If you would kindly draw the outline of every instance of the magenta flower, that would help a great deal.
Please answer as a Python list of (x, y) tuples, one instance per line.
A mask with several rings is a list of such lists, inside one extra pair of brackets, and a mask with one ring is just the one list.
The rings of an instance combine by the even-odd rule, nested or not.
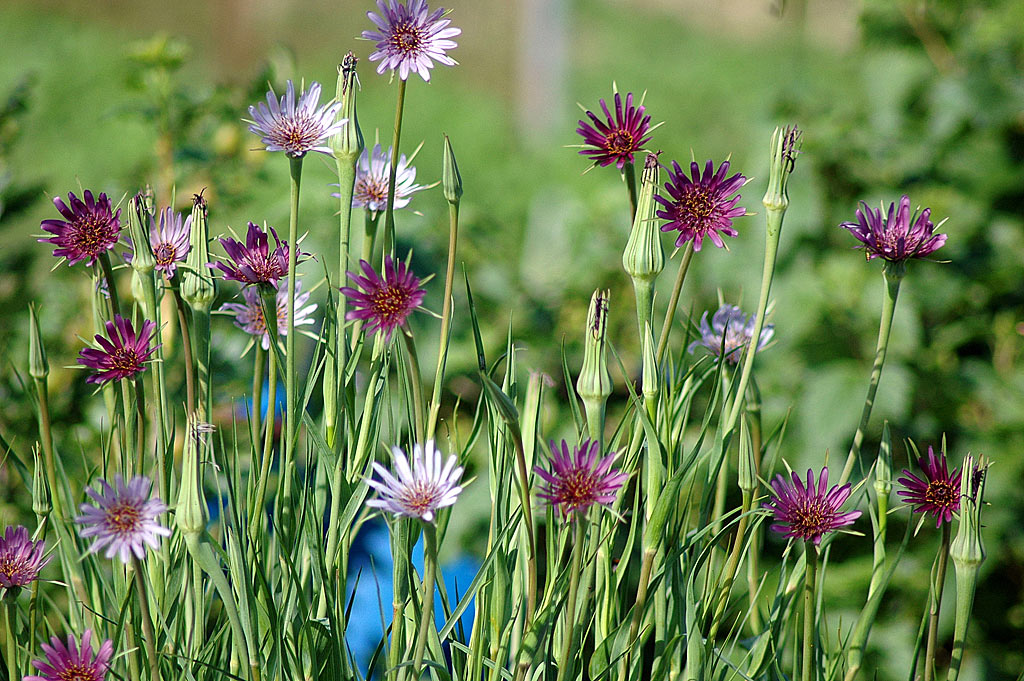
[(730, 165), (728, 161), (722, 163), (716, 173), (712, 161), (708, 159), (702, 176), (697, 162), (692, 162), (690, 168), (691, 177), (687, 176), (677, 162), (673, 162), (665, 187), (670, 197), (655, 196), (655, 200), (666, 209), (657, 211), (657, 216), (671, 222), (661, 227), (662, 231), (680, 231), (675, 244), (678, 248), (688, 241), (693, 241), (695, 251), (701, 250), (703, 238), (708, 238), (719, 248), (725, 247), (721, 234), (734, 237), (739, 234), (732, 226), (732, 219), (746, 214), (746, 209), (736, 206), (741, 197), (737, 192), (746, 182), (746, 178), (738, 173), (726, 178)]
[[(700, 326), (701, 337), (690, 344), (688, 349), (691, 354), (698, 346), (703, 346), (716, 356), (724, 355), (728, 362), (735, 365), (739, 360), (743, 350), (749, 343), (753, 334), (757, 315), (745, 316), (739, 307), (723, 303), (714, 314), (709, 326), (706, 310), (702, 315)], [(759, 350), (763, 349), (774, 335), (774, 325), (766, 324), (761, 332), (757, 348)]]
[[(362, 207), (374, 213), (385, 210), (389, 191), (390, 167), (393, 150), (389, 147), (388, 153), (384, 153), (380, 144), (375, 144), (372, 151), (364, 149), (359, 159), (356, 172), (352, 202), (352, 207)], [(426, 188), (415, 183), (416, 173), (415, 167), (410, 165), (405, 154), (400, 154), (396, 170), (394, 209), (405, 208), (411, 200), (411, 195)], [(339, 197), (335, 192), (332, 196)]]
[(894, 202), (890, 204), (887, 215), (883, 220), (882, 210), (871, 210), (864, 201), (856, 212), (857, 222), (844, 222), (839, 226), (846, 229), (863, 244), (857, 248), (864, 248), (868, 260), (880, 257), (891, 262), (902, 262), (911, 258), (921, 258), (939, 249), (947, 241), (947, 234), (934, 234), (935, 227), (930, 219), (930, 208), (926, 208), (918, 214), (911, 215), (909, 196), (903, 195), (900, 200), (898, 210)]
[(929, 445), (927, 462), (924, 457), (918, 458), (918, 464), (924, 473), (923, 479), (916, 476), (906, 469), (898, 480), (907, 489), (896, 492), (908, 504), (912, 505), (914, 513), (930, 513), (936, 517), (936, 528), (944, 522), (952, 522), (953, 514), (960, 510), (960, 490), (962, 473), (960, 469), (955, 469), (951, 475), (948, 470), (945, 453), (940, 451), (939, 456), (935, 455), (933, 448)]
[(83, 526), (79, 533), (82, 538), (96, 537), (87, 552), (92, 553), (106, 547), (105, 558), (112, 558), (117, 554), (124, 563), (130, 562), (132, 555), (141, 560), (145, 557), (145, 544), (155, 549), (159, 546), (159, 536), (170, 536), (171, 530), (158, 524), (157, 518), (169, 509), (158, 497), (150, 498), (151, 480), (144, 476), (136, 476), (126, 484), (122, 476), (117, 474), (114, 488), (104, 480), (99, 480), (99, 490), (88, 488), (87, 493), (99, 506), (86, 503), (80, 505), (81, 516), (75, 517), (75, 522)]
[(93, 632), (88, 629), (82, 634), (80, 647), (72, 635), (68, 635), (66, 646), (57, 636), (51, 637), (51, 645), (41, 644), (47, 661), (35, 660), (31, 663), (41, 674), (24, 676), (23, 681), (103, 681), (110, 667), (110, 661), (113, 654), (113, 645), (111, 640), (105, 640), (100, 647), (99, 651), (94, 655), (91, 644)]
[(90, 190), (84, 190), (84, 202), (76, 197), (74, 193), (68, 193), (70, 208), (60, 198), (55, 196), (52, 203), (66, 220), (50, 219), (41, 221), (42, 229), (56, 236), (41, 238), (37, 241), (51, 243), (58, 247), (53, 252), (53, 256), (66, 258), (70, 266), (84, 260), (88, 266), (94, 264), (97, 258), (115, 246), (119, 239), (121, 227), (119, 222), (120, 210), (114, 213), (107, 195), (102, 192), (96, 200)]
[(346, 319), (353, 320), (357, 319), (369, 322), (367, 332), (371, 334), (379, 330), (384, 331), (386, 340), (390, 340), (395, 329), (404, 324), (407, 318), (422, 302), (426, 293), (420, 286), (420, 280), (400, 261), (396, 264), (390, 256), (385, 257), (385, 274), (383, 278), (363, 259), (360, 263), (364, 277), (347, 271), (347, 274), (360, 288), (344, 287), (339, 290), (354, 306), (346, 315)]
[(376, 72), (381, 75), (385, 70), (398, 71), (401, 80), (407, 80), (411, 71), (417, 73), (426, 81), (430, 81), (430, 70), (434, 65), (434, 61), (450, 67), (458, 63), (445, 53), (458, 45), (450, 39), (461, 34), (461, 29), (449, 26), (450, 20), (441, 18), (446, 10), (440, 8), (431, 13), (425, 0), (408, 0), (404, 5), (395, 0), (377, 0), (379, 14), (368, 12), (367, 17), (378, 27), (378, 31), (363, 31), (362, 38), (375, 42), (377, 50), (369, 56), (370, 61), (379, 61)]
[(763, 505), (764, 509), (772, 510), (776, 524), (771, 525), (770, 529), (785, 536), (810, 541), (819, 546), (824, 535), (851, 524), (862, 514), (857, 510), (843, 513), (839, 510), (851, 493), (851, 484), (828, 488), (828, 468), (824, 467), (821, 472), (816, 488), (812, 469), (807, 471), (806, 488), (798, 474), (792, 473), (792, 485), (780, 474), (771, 483), (775, 498)]
[(553, 441), (549, 442), (552, 456), (549, 462), (550, 472), (537, 465), (534, 470), (543, 480), (537, 494), (553, 506), (557, 506), (564, 517), (568, 518), (572, 513), (583, 514), (594, 504), (610, 505), (615, 501), (616, 495), (629, 476), (611, 467), (615, 454), (600, 458), (600, 444), (596, 441), (586, 440), (570, 454), (568, 445), (564, 439), (560, 446)]
[(392, 448), (394, 475), (376, 461), (372, 463), (373, 468), (380, 478), (380, 481), (370, 478), (365, 481), (378, 492), (379, 498), (366, 501), (368, 506), (383, 509), (397, 516), (417, 518), (429, 523), (434, 521), (438, 509), (453, 505), (463, 488), (458, 484), (464, 469), (457, 465), (457, 456), (450, 455), (442, 467), (442, 455), (431, 440), (423, 448), (418, 443), (414, 445), (411, 465), (402, 449), (396, 446)]
[[(208, 267), (221, 269), (224, 280), (236, 280), (246, 285), (267, 283), (277, 286), (278, 280), (286, 276), (288, 272), (289, 244), (285, 241), (281, 241), (273, 228), (268, 228), (276, 241), (276, 248), (270, 252), (268, 234), (254, 223), (249, 222), (245, 245), (229, 236), (219, 240), (230, 260), (226, 262), (208, 263)], [(299, 251), (297, 256), (300, 260), (305, 254)]]
[(279, 101), (272, 87), (266, 96), (267, 104), (261, 102), (249, 107), (250, 123), (249, 130), (260, 137), (267, 151), (284, 151), (288, 156), (298, 158), (310, 151), (316, 151), (332, 156), (331, 148), (325, 143), (328, 138), (342, 129), (348, 119), (335, 120), (341, 107), (340, 103), (330, 102), (317, 110), (322, 86), (314, 81), (308, 90), (302, 92), (296, 102), (294, 83), (288, 79), (285, 94)]
[(132, 323), (119, 315), (115, 315), (114, 322), (106, 321), (107, 338), (98, 333), (94, 338), (100, 348), (85, 348), (80, 351), (78, 364), (94, 369), (99, 372), (87, 377), (87, 383), (102, 384), (112, 380), (117, 381), (132, 377), (145, 370), (144, 364), (148, 361), (158, 346), (151, 347), (150, 343), (156, 334), (156, 323), (145, 319), (137, 335), (134, 329)]
[(627, 93), (624, 108), (619, 93), (614, 93), (615, 112), (614, 119), (604, 99), (598, 100), (604, 114), (603, 120), (588, 109), (585, 113), (593, 125), (579, 119), (576, 132), (582, 136), (585, 143), (584, 148), (579, 153), (591, 158), (595, 164), (603, 167), (613, 163), (621, 170), (625, 164), (634, 162), (634, 153), (640, 150), (650, 139), (650, 115), (645, 116), (645, 106), (633, 107), (633, 93)]
[(40, 571), (49, 561), (51, 557), (44, 556), (45, 540), (32, 541), (26, 528), (22, 526), (14, 527), (8, 526), (4, 536), (0, 536), (0, 587), (9, 590), (26, 586), (37, 579)]
[[(246, 287), (242, 293), (245, 303), (224, 303), (219, 310), (231, 314), (235, 317), (234, 324), (254, 337), (261, 337), (261, 345), (265, 351), (270, 349), (270, 338), (263, 313), (260, 292), (252, 287)], [(306, 305), (311, 295), (309, 292), (301, 293), (302, 283), (297, 279), (296, 284), (295, 317), (295, 327), (314, 324), (314, 319), (308, 316), (318, 308), (317, 304)], [(276, 316), (279, 336), (286, 336), (288, 327), (287, 321), (288, 281), (285, 277), (280, 283), (276, 296)]]
[[(174, 212), (171, 207), (167, 207), (159, 213), (159, 223), (151, 219), (150, 230), (150, 243), (156, 263), (155, 269), (162, 271), (167, 279), (171, 279), (175, 275), (178, 262), (184, 262), (191, 248), (190, 244), (191, 214), (183, 219), (181, 213)], [(130, 263), (133, 257), (133, 253), (128, 251), (125, 255), (125, 260)], [(129, 236), (127, 240), (130, 248), (135, 249)]]

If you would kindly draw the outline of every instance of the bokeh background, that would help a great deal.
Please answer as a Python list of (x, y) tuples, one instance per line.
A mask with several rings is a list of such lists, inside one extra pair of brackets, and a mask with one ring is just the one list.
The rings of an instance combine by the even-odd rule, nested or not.
[[(972, 629), (966, 678), (1016, 679), (1024, 664), (1024, 371), (1024, 4), (1016, 0), (803, 0), (466, 0), (453, 6), (452, 21), (462, 28), (455, 69), (436, 69), (431, 84), (410, 81), (402, 149), (423, 145), (415, 162), (421, 183), (440, 180), (442, 132), (451, 136), (465, 183), (460, 251), (481, 309), (489, 348), (498, 348), (511, 324), (525, 366), (552, 374), (562, 397), (561, 346), (576, 368), (589, 296), (597, 286), (612, 289), (611, 337), (630, 370), (638, 365), (631, 292), (619, 261), (629, 230), (625, 190), (614, 168), (593, 170), (575, 151), (578, 102), (590, 109), (617, 88), (639, 94), (659, 127), (650, 146), (666, 161), (731, 157), (733, 168), (752, 178), (741, 205), (760, 213), (770, 132), (778, 124), (797, 123), (806, 132), (791, 191), (773, 299), (777, 342), (757, 360), (768, 423), (788, 418), (783, 454), (797, 468), (844, 456), (857, 422), (874, 347), (883, 285), (878, 262), (867, 263), (839, 222), (852, 219), (858, 200), (890, 202), (907, 192), (915, 205), (930, 206), (950, 237), (939, 262), (913, 262), (903, 286), (867, 451), (874, 451), (883, 418), (893, 426), (901, 466), (907, 464), (903, 438), (937, 446), (944, 434), (954, 462), (970, 451), (990, 456), (985, 565)], [(35, 242), (40, 220), (55, 215), (49, 198), (86, 187), (118, 198), (151, 182), (165, 204), (174, 185), (178, 209), (205, 187), (215, 232), (242, 231), (247, 221), (287, 224), (287, 163), (260, 150), (240, 119), (271, 83), (280, 91), (286, 79), (320, 80), (332, 92), (337, 62), (350, 49), (361, 58), (360, 122), (367, 139), (389, 141), (396, 89), (366, 61), (372, 45), (354, 38), (368, 27), (369, 2), (306, 0), (129, 1), (4, 0), (0, 16), (0, 435), (23, 455), (36, 436), (32, 406), (23, 389), (28, 301), (38, 301), (53, 371), (50, 377), (60, 450), (87, 453), (99, 438), (101, 405), (70, 365), (91, 329), (90, 282), (79, 268), (57, 267), (46, 246)], [(937, 535), (927, 524), (913, 541), (875, 625), (872, 654), (880, 678), (906, 679), (909, 649), (925, 599)], [(755, 303), (763, 248), (762, 217), (742, 218), (728, 251), (706, 247), (694, 260), (680, 306), (695, 320), (719, 301)], [(419, 273), (444, 271), (446, 208), (439, 188), (418, 195), (398, 223), (400, 250), (413, 249)], [(305, 165), (301, 228), (309, 251), (328, 250), (337, 226), (329, 165), (318, 158)], [(215, 360), (225, 421), (246, 391), (249, 363), (236, 361), (246, 341), (225, 319), (215, 327)], [(861, 603), (870, 555), (862, 551), (833, 566), (828, 585), (832, 615), (848, 624)], [(457, 320), (447, 399), (475, 397), (474, 357), (464, 314)], [(14, 521), (28, 510), (23, 486), (5, 467), (0, 485), (3, 518)], [(553, 403), (545, 416), (546, 435), (566, 434), (567, 414)], [(471, 530), (486, 502), (479, 488), (460, 524)], [(943, 655), (949, 655), (953, 607), (944, 608)], [(675, 260), (658, 286), (666, 300)], [(624, 378), (616, 372), (617, 400), (626, 396)], [(467, 531), (465, 551), (480, 550)]]

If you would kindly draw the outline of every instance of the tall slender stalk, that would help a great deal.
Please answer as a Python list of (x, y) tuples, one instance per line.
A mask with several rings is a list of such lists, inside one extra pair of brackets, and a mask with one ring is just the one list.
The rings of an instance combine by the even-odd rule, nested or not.
[(935, 657), (940, 611), (949, 555), (949, 550), (951, 535), (951, 524), (945, 521), (942, 525), (942, 531), (940, 545), (936, 559), (934, 577), (934, 581), (931, 585), (929, 603), (929, 618), (924, 671), (924, 681), (932, 681), (935, 677)]
[(295, 463), (296, 436), (298, 429), (299, 418), (296, 390), (297, 376), (296, 372), (295, 327), (296, 270), (298, 251), (298, 211), (303, 157), (290, 157), (290, 211), (289, 215), (288, 258), (287, 332), (285, 356), (285, 373), (286, 395), (284, 455), (282, 463), (282, 472), (284, 479), (282, 508), (287, 516), (291, 516), (293, 508), (291, 503), (292, 479), (291, 471)]
[(434, 598), (437, 564), (437, 548), (436, 529), (433, 524), (422, 522), (424, 541), (424, 571), (422, 583), (421, 618), (413, 656), (413, 678), (418, 681), (423, 661), (428, 633), (434, 626)]
[(107, 291), (111, 314), (110, 320), (113, 321), (113, 315), (120, 315), (121, 311), (113, 271), (108, 252), (103, 252), (99, 258), (103, 274), (107, 284)]
[(437, 365), (426, 430), (426, 440), (433, 440), (440, 407), (440, 395), (444, 378), (450, 337), (450, 329), (453, 285), (458, 232), (459, 202), (449, 202), (449, 232), (448, 255), (442, 311), (439, 348)]
[(425, 443), (424, 436), (424, 408), (422, 382), (418, 359), (413, 335), (406, 327), (402, 327), (401, 333), (405, 345), (408, 365), (408, 378), (412, 392), (413, 430), (417, 442)]
[(6, 664), (8, 672), (8, 681), (18, 681), (19, 674), (18, 671), (17, 645), (14, 624), (17, 620), (17, 610), (16, 601), (14, 597), (5, 594), (2, 600), (4, 601), (4, 614), (6, 634)]
[(254, 354), (252, 391), (251, 395), (252, 405), (249, 413), (250, 435), (253, 451), (258, 451), (260, 447), (260, 431), (263, 382), (264, 367), (267, 363), (267, 352), (262, 349), (261, 340), (257, 338), (255, 343)]
[(630, 208), (630, 218), (633, 219), (635, 217), (637, 209), (637, 194), (634, 163), (628, 162), (624, 164), (622, 173), (623, 179), (628, 191)]
[(656, 355), (657, 364), (661, 366), (668, 344), (668, 340), (674, 320), (680, 294), (694, 252), (692, 242), (688, 242), (684, 249), (666, 314), (659, 339)]
[(394, 214), (395, 189), (400, 146), (400, 141), (407, 81), (401, 78), (399, 82), (393, 133), (391, 162), (390, 169), (388, 191), (385, 214), (385, 226), (383, 250), (385, 255), (392, 254), (394, 250), (395, 227)]
[(159, 681), (163, 678), (160, 673), (159, 664), (156, 652), (154, 633), (142, 564), (138, 558), (133, 558), (133, 570), (135, 578), (135, 589), (140, 608), (140, 615), (143, 631), (144, 644), (151, 680)]
[(192, 413), (195, 409), (196, 404), (195, 391), (195, 377), (189, 318), (189, 314), (179, 288), (175, 287), (172, 291), (177, 311), (178, 324), (182, 341), (182, 360), (184, 364), (186, 389), (186, 413)]
[(570, 582), (563, 634), (563, 644), (557, 673), (556, 681), (563, 681), (568, 671), (570, 656), (574, 639), (574, 632), (576, 620), (576, 604), (581, 570), (582, 557), (586, 537), (587, 519), (583, 517), (575, 518), (574, 541), (571, 551)]
[(817, 556), (817, 549), (812, 541), (805, 541), (805, 547), (806, 565), (804, 579), (803, 608), (803, 633), (801, 681), (815, 681), (815, 612), (816, 590)]

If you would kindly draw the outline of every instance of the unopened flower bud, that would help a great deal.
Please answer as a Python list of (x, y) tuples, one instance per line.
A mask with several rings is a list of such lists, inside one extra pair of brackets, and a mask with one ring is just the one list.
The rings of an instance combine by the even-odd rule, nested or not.
[(753, 443), (746, 418), (740, 418), (740, 431), (738, 465), (738, 487), (744, 492), (755, 493), (758, 488), (758, 474)]
[(364, 148), (364, 139), (357, 120), (356, 95), (358, 88), (358, 80), (356, 72), (357, 59), (353, 52), (348, 52), (338, 68), (338, 75), (336, 91), (336, 98), (341, 105), (338, 111), (336, 121), (348, 120), (337, 133), (331, 136), (329, 143), (335, 157), (339, 163), (346, 162), (355, 164)]
[(789, 201), (787, 188), (788, 178), (795, 166), (796, 158), (799, 152), (799, 143), (801, 131), (795, 126), (783, 128), (776, 128), (771, 139), (769, 179), (768, 187), (762, 201), (768, 212), (785, 212), (789, 205)]
[(613, 391), (612, 380), (607, 368), (607, 353), (606, 340), (608, 307), (610, 291), (597, 291), (593, 293), (588, 313), (583, 364), (576, 385), (577, 392), (583, 401), (586, 412), (589, 432), (591, 439), (600, 441), (603, 432), (606, 401)]
[(986, 554), (982, 538), (981, 512), (983, 504), (983, 492), (988, 463), (980, 456), (977, 461), (969, 453), (963, 462), (960, 493), (960, 509), (958, 531), (950, 546), (950, 555), (958, 571), (969, 568), (977, 568), (984, 561)]
[(37, 444), (33, 449), (33, 461), (34, 465), (32, 491), (32, 509), (37, 518), (37, 523), (42, 524), (52, 511), (52, 506), (50, 492), (46, 479), (45, 471), (39, 448)]
[(448, 136), (444, 134), (444, 149), (442, 177), (443, 192), (446, 200), (451, 204), (458, 205), (463, 193), (463, 186), (455, 155)]
[(187, 430), (182, 462), (182, 475), (175, 513), (176, 524), (183, 535), (197, 537), (205, 530), (207, 522), (207, 507), (202, 494), (199, 472), (199, 456), (200, 446), (206, 433), (210, 432), (210, 425), (199, 422), (197, 414), (193, 413), (188, 418)]
[(128, 215), (129, 236), (132, 243), (132, 252), (131, 267), (141, 276), (151, 274), (155, 267), (156, 262), (151, 246), (148, 229), (151, 217), (147, 204), (147, 200), (141, 192), (132, 197), (129, 202)]
[(630, 235), (622, 259), (623, 267), (632, 280), (636, 297), (638, 323), (642, 334), (644, 323), (651, 318), (652, 311), (654, 282), (664, 268), (664, 255), (660, 237), (659, 223), (655, 214), (656, 203), (654, 199), (659, 178), (659, 166), (656, 154), (648, 154), (645, 159), (636, 211)]
[(891, 444), (891, 434), (888, 421), (884, 421), (882, 435), (875, 467), (875, 475), (874, 488), (879, 498), (883, 497), (888, 498), (892, 490), (892, 467)]
[(216, 292), (213, 278), (207, 265), (210, 261), (209, 252), (209, 236), (207, 203), (200, 193), (194, 199), (191, 221), (190, 249), (182, 277), (181, 290), (182, 296), (193, 309), (209, 310), (215, 297)]
[(44, 344), (42, 338), (35, 306), (29, 305), (29, 352), (28, 371), (30, 376), (37, 380), (43, 380), (48, 376), (49, 366)]

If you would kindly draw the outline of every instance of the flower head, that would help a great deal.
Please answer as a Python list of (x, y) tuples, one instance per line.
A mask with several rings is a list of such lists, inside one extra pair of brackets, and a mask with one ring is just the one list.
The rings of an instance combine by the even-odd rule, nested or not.
[[(714, 314), (709, 326), (706, 310), (702, 316), (700, 326), (701, 337), (690, 344), (688, 349), (691, 353), (699, 346), (703, 346), (716, 356), (724, 355), (729, 364), (736, 364), (739, 360), (743, 350), (749, 343), (753, 334), (757, 315), (745, 316), (739, 307), (723, 303)], [(766, 324), (762, 330), (757, 346), (757, 350), (763, 349), (774, 335), (774, 325)]]
[(537, 495), (545, 499), (553, 506), (557, 506), (565, 518), (574, 513), (583, 514), (595, 503), (609, 505), (614, 502), (617, 492), (628, 478), (626, 474), (610, 468), (616, 454), (600, 457), (600, 446), (598, 441), (585, 440), (570, 453), (568, 445), (564, 439), (560, 445), (551, 440), (550, 471), (536, 465), (534, 470), (543, 480)]
[(384, 509), (396, 515), (422, 519), (426, 522), (433, 522), (438, 509), (453, 505), (463, 488), (458, 484), (464, 469), (457, 465), (457, 456), (450, 455), (442, 468), (442, 455), (431, 440), (423, 447), (419, 444), (414, 445), (411, 465), (402, 449), (398, 447), (392, 447), (394, 475), (377, 462), (373, 462), (373, 468), (381, 480), (367, 479), (367, 483), (378, 492), (378, 498), (367, 501), (368, 506)]
[[(159, 213), (159, 223), (151, 218), (150, 227), (150, 243), (155, 261), (155, 269), (162, 271), (168, 279), (172, 279), (176, 272), (178, 262), (184, 262), (190, 250), (191, 215), (183, 219), (181, 213), (174, 212), (171, 207), (167, 207)], [(127, 253), (124, 258), (130, 263), (133, 257), (131, 253)], [(134, 248), (129, 238), (129, 246)]]
[(169, 509), (158, 497), (150, 497), (151, 480), (144, 476), (136, 476), (126, 484), (122, 476), (116, 474), (114, 487), (100, 479), (98, 489), (87, 488), (87, 494), (96, 502), (97, 506), (86, 503), (80, 505), (81, 516), (75, 517), (75, 522), (83, 526), (79, 533), (82, 538), (96, 537), (88, 551), (92, 553), (106, 547), (105, 558), (112, 558), (116, 553), (124, 563), (130, 562), (132, 555), (141, 560), (145, 555), (145, 544), (156, 549), (159, 545), (159, 536), (170, 536), (171, 530), (158, 524), (157, 518)]
[(949, 474), (945, 452), (940, 451), (938, 458), (929, 445), (927, 461), (924, 457), (918, 458), (918, 464), (924, 473), (923, 479), (916, 476), (906, 469), (898, 480), (906, 489), (896, 492), (907, 503), (913, 506), (913, 513), (929, 513), (935, 516), (937, 528), (944, 522), (952, 522), (953, 514), (960, 509), (961, 470), (957, 469)]
[(267, 102), (248, 107), (251, 118), (249, 130), (260, 137), (267, 151), (284, 151), (288, 156), (298, 158), (310, 151), (316, 151), (329, 155), (333, 152), (327, 144), (328, 138), (340, 131), (346, 123), (346, 119), (336, 120), (341, 103), (330, 102), (317, 110), (321, 91), (320, 83), (313, 82), (308, 90), (301, 93), (296, 102), (294, 82), (288, 80), (285, 94), (279, 101), (272, 87), (266, 96)]
[[(243, 290), (244, 303), (224, 303), (219, 310), (235, 315), (234, 324), (251, 335), (261, 338), (261, 344), (264, 350), (270, 350), (270, 338), (263, 313), (260, 292), (251, 286)], [(317, 304), (306, 305), (310, 297), (310, 292), (301, 293), (301, 281), (296, 280), (295, 326), (314, 324), (314, 319), (308, 316), (318, 308)], [(276, 296), (276, 316), (279, 336), (287, 335), (287, 312), (288, 292), (287, 277), (280, 282)]]
[(26, 528), (22, 526), (13, 527), (8, 526), (4, 536), (0, 536), (0, 587), (8, 590), (26, 586), (37, 579), (41, 568), (49, 562), (50, 556), (44, 556), (45, 540), (32, 541)]
[(370, 61), (379, 61), (376, 73), (381, 74), (386, 70), (398, 70), (401, 80), (407, 80), (410, 72), (416, 72), (426, 81), (430, 81), (430, 70), (434, 65), (434, 61), (450, 67), (458, 63), (445, 53), (458, 46), (451, 38), (460, 35), (461, 29), (449, 26), (450, 20), (441, 18), (446, 10), (440, 8), (431, 13), (425, 0), (407, 0), (404, 5), (395, 0), (377, 0), (379, 14), (369, 11), (366, 16), (380, 29), (375, 31), (363, 31), (362, 37), (375, 42), (377, 50), (369, 56)]
[(54, 197), (53, 203), (65, 220), (54, 219), (42, 220), (41, 225), (42, 229), (56, 236), (42, 238), (38, 241), (51, 243), (58, 247), (53, 252), (53, 256), (66, 258), (70, 266), (84, 260), (87, 265), (92, 265), (98, 257), (115, 246), (120, 236), (120, 208), (115, 214), (106, 194), (102, 193), (95, 199), (91, 191), (85, 190), (83, 195), (84, 201), (77, 198), (73, 192), (68, 194), (69, 208), (60, 197)]
[(805, 487), (798, 474), (792, 473), (792, 485), (780, 474), (771, 483), (775, 498), (762, 505), (766, 509), (773, 511), (776, 524), (771, 525), (770, 529), (785, 536), (810, 541), (819, 546), (824, 535), (845, 526), (851, 525), (861, 515), (861, 511), (840, 512), (840, 508), (850, 495), (851, 484), (828, 488), (828, 470), (826, 466), (821, 472), (817, 485), (815, 485), (813, 471), (809, 469)]
[(113, 654), (113, 645), (111, 640), (105, 640), (100, 647), (99, 651), (94, 655), (91, 644), (93, 632), (88, 629), (82, 634), (80, 646), (73, 635), (68, 635), (66, 645), (56, 636), (52, 637), (50, 645), (42, 644), (41, 646), (46, 656), (46, 661), (34, 660), (32, 664), (41, 674), (24, 676), (24, 681), (103, 681), (110, 667), (110, 661)]
[[(372, 212), (385, 211), (389, 192), (390, 166), (393, 151), (390, 147), (385, 155), (380, 144), (375, 144), (372, 150), (364, 150), (359, 159), (356, 168), (352, 201), (352, 207), (363, 207)], [(399, 209), (406, 207), (410, 202), (412, 194), (427, 187), (415, 184), (416, 168), (410, 165), (405, 155), (401, 153), (396, 169), (394, 208)], [(331, 195), (339, 198), (338, 192)]]
[(119, 381), (126, 378), (130, 378), (145, 370), (144, 364), (149, 360), (157, 346), (151, 347), (150, 343), (157, 331), (156, 324), (148, 320), (144, 320), (137, 335), (131, 322), (116, 314), (114, 320), (105, 322), (107, 337), (97, 333), (95, 340), (100, 348), (83, 348), (77, 361), (81, 365), (94, 369), (98, 372), (87, 378), (87, 383), (102, 384), (112, 380)]
[(370, 322), (367, 331), (371, 334), (381, 329), (385, 334), (386, 340), (390, 340), (391, 336), (395, 329), (404, 324), (411, 312), (421, 304), (426, 293), (420, 286), (420, 281), (400, 260), (397, 264), (389, 255), (385, 259), (384, 277), (382, 277), (364, 260), (360, 260), (363, 276), (348, 272), (347, 274), (360, 288), (344, 287), (339, 290), (354, 306), (346, 315), (347, 320), (357, 319)]
[(918, 214), (911, 215), (909, 196), (902, 195), (897, 209), (895, 202), (890, 204), (887, 214), (883, 219), (882, 209), (872, 210), (864, 201), (856, 212), (857, 222), (844, 222), (840, 226), (846, 229), (861, 242), (868, 260), (880, 257), (891, 262), (902, 262), (911, 258), (921, 258), (939, 249), (947, 241), (947, 234), (934, 234), (935, 227), (930, 219), (930, 208), (926, 208)]
[(593, 125), (583, 120), (578, 121), (577, 133), (583, 137), (586, 146), (579, 153), (591, 158), (595, 164), (603, 167), (613, 163), (621, 170), (626, 163), (634, 163), (634, 153), (640, 150), (650, 139), (650, 115), (645, 116), (645, 106), (633, 107), (633, 93), (627, 93), (624, 107), (619, 93), (614, 93), (615, 113), (613, 117), (604, 99), (598, 100), (604, 115), (603, 119), (588, 109), (585, 113)]
[(746, 178), (738, 173), (726, 178), (730, 165), (728, 161), (722, 163), (715, 173), (712, 160), (708, 160), (702, 174), (696, 161), (690, 164), (690, 178), (674, 160), (665, 186), (670, 198), (659, 196), (654, 197), (665, 209), (657, 212), (657, 216), (671, 222), (661, 227), (662, 231), (680, 231), (675, 244), (678, 248), (692, 239), (695, 251), (701, 250), (703, 238), (708, 238), (718, 247), (724, 247), (721, 233), (734, 238), (739, 233), (731, 227), (733, 219), (746, 214), (745, 208), (736, 206), (741, 196), (735, 193), (745, 184)]
[[(288, 271), (289, 245), (287, 241), (281, 241), (273, 228), (268, 228), (276, 241), (276, 248), (270, 251), (268, 235), (256, 223), (249, 222), (245, 245), (229, 236), (219, 240), (230, 260), (229, 262), (209, 263), (208, 267), (221, 269), (225, 280), (236, 280), (246, 285), (267, 283), (277, 285), (278, 280), (286, 276)], [(305, 254), (299, 251), (296, 257), (301, 258)]]

